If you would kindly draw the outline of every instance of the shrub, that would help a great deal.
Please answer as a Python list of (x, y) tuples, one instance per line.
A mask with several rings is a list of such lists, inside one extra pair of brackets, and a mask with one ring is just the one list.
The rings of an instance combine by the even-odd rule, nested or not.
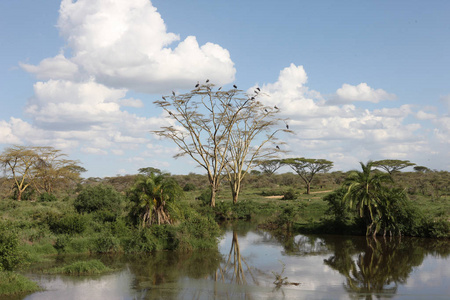
[(118, 252), (120, 247), (119, 244), (120, 244), (119, 240), (110, 233), (106, 233), (108, 234), (102, 234), (95, 239), (93, 244), (94, 244), (93, 252), (94, 251), (98, 253), (109, 253)]
[(39, 202), (52, 202), (57, 201), (57, 197), (55, 195), (51, 194), (45, 192), (45, 193), (40, 194), (39, 198)]
[(123, 200), (122, 195), (110, 186), (100, 185), (93, 186), (89, 186), (83, 189), (78, 195), (74, 202), (74, 206), (78, 213), (89, 213), (97, 211), (107, 211), (112, 213), (117, 216), (121, 213), (121, 207)]
[(86, 218), (80, 215), (74, 213), (70, 213), (65, 215), (59, 216), (55, 214), (49, 215), (47, 218), (47, 223), (51, 231), (56, 234), (68, 234), (70, 235), (84, 232), (86, 228), (86, 222), (87, 224)]
[(205, 189), (204, 189), (200, 195), (200, 196), (197, 197), (197, 201), (198, 199), (201, 203), (205, 205), (209, 205), (210, 204), (211, 196), (211, 189), (209, 188)]
[[(4, 272), (0, 271), (0, 296), (8, 296), (12, 295), (17, 296), (18, 294), (35, 292), (40, 290), (39, 286), (34, 282), (30, 280), (24, 276), (13, 272)], [(10, 299), (16, 299), (15, 298)]]
[(11, 232), (10, 228), (4, 224), (0, 224), (0, 271), (5, 270), (9, 271), (14, 269), (21, 261), (21, 256), (18, 251), (18, 240), (17, 235), (13, 232)]
[(287, 190), (289, 191), (284, 192), (283, 197), (282, 199), (285, 200), (295, 200), (297, 197), (297, 193), (292, 189)]
[(131, 234), (123, 238), (122, 243), (125, 253), (139, 253), (143, 252), (147, 253), (156, 250), (157, 245), (157, 241), (155, 237), (151, 232), (150, 228), (141, 228), (143, 229), (133, 231)]
[(186, 183), (183, 188), (183, 191), (192, 191), (196, 189), (196, 186), (194, 184), (190, 183)]

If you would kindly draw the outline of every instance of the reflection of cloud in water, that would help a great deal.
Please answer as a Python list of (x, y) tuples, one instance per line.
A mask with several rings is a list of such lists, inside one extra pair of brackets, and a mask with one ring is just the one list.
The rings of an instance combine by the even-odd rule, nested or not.
[(446, 258), (443, 262), (443, 258), (438, 258), (428, 255), (420, 266), (416, 267), (414, 271), (411, 274), (406, 283), (398, 289), (399, 293), (407, 293), (414, 289), (414, 293), (423, 295), (424, 296), (432, 294), (436, 295), (449, 296), (450, 294), (450, 258)]
[(82, 277), (45, 275), (39, 276), (33, 276), (31, 279), (35, 280), (45, 291), (32, 294), (24, 298), (27, 300), (70, 299), (88, 299), (92, 300), (103, 299), (118, 299), (116, 297), (128, 294), (125, 299), (133, 299), (131, 288), (131, 284), (133, 275), (127, 270), (125, 270), (120, 272), (106, 275), (97, 278), (92, 276)]

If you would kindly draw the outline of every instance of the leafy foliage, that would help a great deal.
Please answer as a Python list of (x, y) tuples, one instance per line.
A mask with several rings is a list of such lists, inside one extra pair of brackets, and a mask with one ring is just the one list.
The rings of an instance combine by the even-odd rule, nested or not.
[(133, 187), (128, 191), (127, 196), (131, 203), (131, 207), (129, 215), (134, 224), (139, 224), (141, 228), (154, 224), (170, 224), (174, 221), (169, 212), (170, 207), (174, 208), (171, 204), (180, 199), (182, 194), (182, 190), (176, 181), (163, 175), (156, 175), (152, 173), (149, 177), (142, 176), (138, 177)]
[(74, 202), (74, 206), (78, 213), (88, 213), (100, 211), (106, 211), (112, 213), (117, 216), (121, 214), (122, 208), (123, 198), (121, 194), (116, 191), (113, 187), (101, 184), (100, 185), (88, 186), (81, 190)]
[(6, 270), (10, 271), (14, 269), (21, 261), (21, 256), (19, 253), (18, 248), (19, 242), (16, 234), (10, 231), (10, 228), (6, 224), (0, 223), (0, 271)]

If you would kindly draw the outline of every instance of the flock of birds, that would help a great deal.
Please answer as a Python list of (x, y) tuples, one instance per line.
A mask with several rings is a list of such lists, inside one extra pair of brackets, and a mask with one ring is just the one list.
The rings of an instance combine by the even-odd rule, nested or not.
[[(256, 95), (262, 90), (258, 87), (256, 87), (256, 89), (254, 91), (255, 95)], [(200, 84), (198, 80), (197, 83), (195, 86), (195, 88), (199, 88)], [(286, 129), (289, 130), (289, 125), (286, 123), (285, 122)], [(250, 100), (254, 100), (255, 98), (255, 96), (251, 96)], [(232, 88), (237, 89), (237, 87), (234, 83)], [(176, 96), (176, 94), (173, 90), (171, 95)], [(280, 148), (277, 144), (275, 149), (280, 150)], [(274, 109), (278, 110), (279, 109), (275, 104)], [(206, 79), (205, 83), (209, 83), (209, 79)], [(223, 88), (219, 86), (218, 91), (219, 91)], [(166, 100), (166, 99), (163, 95), (161, 99)], [(265, 112), (267, 113), (269, 112), (265, 107)], [(169, 115), (173, 115), (172, 114), (169, 110)], [(231, 106), (231, 104), (228, 104), (228, 106)]]

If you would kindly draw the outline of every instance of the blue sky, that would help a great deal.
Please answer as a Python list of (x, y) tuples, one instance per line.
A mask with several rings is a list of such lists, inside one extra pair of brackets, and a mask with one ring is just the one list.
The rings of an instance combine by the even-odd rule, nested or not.
[(289, 157), (327, 158), (335, 163), (334, 171), (358, 168), (358, 161), (385, 159), (403, 159), (438, 170), (450, 170), (449, 142), (450, 138), (450, 1), (184, 1), (110, 0), (46, 1), (18, 0), (0, 1), (0, 149), (13, 144), (54, 146), (82, 162), (88, 173), (84, 176), (112, 176), (118, 174), (135, 174), (140, 167), (152, 166), (177, 174), (192, 172), (204, 173), (188, 159), (172, 159), (177, 150), (171, 142), (158, 140), (148, 132), (166, 123), (168, 119), (152, 102), (172, 90), (187, 91), (199, 80), (209, 79), (216, 84), (228, 87), (234, 84), (245, 90), (258, 85), (267, 95), (266, 104), (279, 106), (282, 116), (287, 118), (296, 135), (288, 138), (286, 149)]

